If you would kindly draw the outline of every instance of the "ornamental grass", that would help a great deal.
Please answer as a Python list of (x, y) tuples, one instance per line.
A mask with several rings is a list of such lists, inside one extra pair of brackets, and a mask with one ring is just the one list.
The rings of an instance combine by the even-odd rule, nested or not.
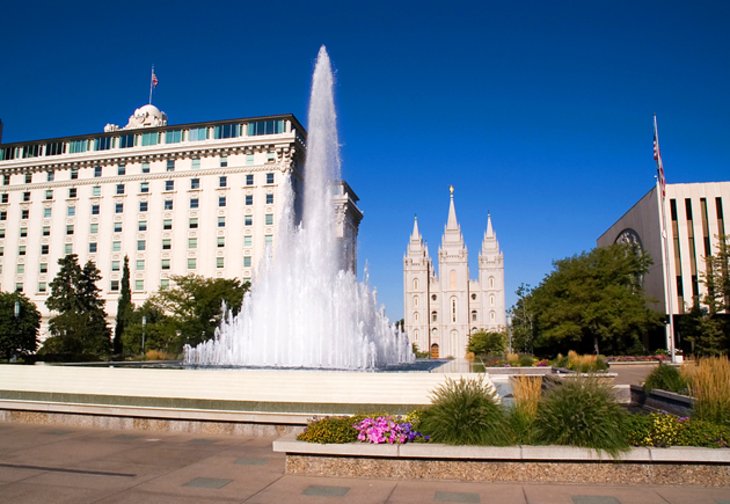
[(694, 416), (699, 419), (730, 427), (730, 363), (726, 356), (720, 357), (711, 357), (699, 359), (695, 365), (689, 364), (683, 367), (683, 372), (688, 377), (690, 392), (695, 399), (694, 408)]
[(512, 441), (505, 414), (498, 402), (495, 391), (488, 386), (481, 377), (474, 379), (461, 379), (457, 381), (449, 379), (432, 393), (432, 404), (424, 410), (421, 416), (420, 429), (424, 434), (430, 435), (432, 441), (452, 445), (487, 445), (504, 446)]
[(595, 378), (589, 377), (566, 381), (561, 385), (553, 388), (539, 404), (535, 425), (535, 433), (537, 441), (544, 444), (568, 445), (592, 448), (605, 451), (614, 456), (628, 448), (627, 435), (627, 412), (617, 403), (611, 387)]
[(515, 375), (510, 378), (512, 385), (512, 392), (515, 403), (515, 408), (520, 410), (530, 417), (534, 418), (537, 415), (538, 403), (541, 397), (542, 387), (542, 376), (519, 375)]

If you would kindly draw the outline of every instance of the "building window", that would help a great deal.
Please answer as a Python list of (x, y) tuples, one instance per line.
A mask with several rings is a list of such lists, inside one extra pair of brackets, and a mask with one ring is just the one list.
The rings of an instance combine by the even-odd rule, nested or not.
[(148, 202), (146, 201), (140, 201), (139, 204), (139, 212), (147, 212), (148, 210)]
[(0, 211), (0, 221), (4, 221), (7, 220), (7, 211), (3, 210), (4, 211)]
[(68, 198), (76, 198), (77, 196), (77, 188), (73, 187), (75, 188), (69, 188), (68, 194)]
[(272, 193), (268, 193), (267, 195), (266, 193), (266, 204), (269, 205), (274, 203), (274, 196)]
[(23, 283), (21, 282), (16, 282), (15, 287), (15, 292), (23, 293)]
[(190, 208), (193, 209), (199, 208), (199, 199), (197, 198), (191, 198), (190, 201)]
[(273, 235), (268, 234), (264, 236), (264, 239), (265, 247), (269, 247), (270, 248), (273, 242)]
[(75, 180), (78, 179), (78, 168), (72, 168), (70, 172), (70, 178), (71, 180)]
[(39, 266), (39, 272), (42, 273), (47, 273), (48, 271), (48, 264), (46, 263), (40, 263)]
[(172, 130), (166, 131), (165, 138), (165, 143), (167, 144), (180, 143), (182, 140), (182, 132), (181, 128), (176, 130)]
[(5, 228), (0, 228), (0, 238), (5, 238), (6, 231)]
[(142, 220), (138, 221), (138, 231), (142, 232), (143, 231), (147, 231), (147, 221), (145, 220)]
[(284, 121), (285, 120), (280, 119), (276, 120), (268, 120), (254, 121), (247, 124), (247, 136), (253, 136), (275, 134), (283, 133), (285, 128)]
[(221, 155), (220, 158), (220, 166), (223, 167), (227, 167), (228, 165), (228, 161), (227, 156), (223, 155)]
[(219, 216), (218, 219), (218, 227), (225, 227), (225, 216)]
[[(3, 185), (9, 185), (10, 183), (10, 175), (8, 174), (4, 174), (3, 177)], [(6, 159), (8, 159), (7, 157)]]
[(240, 136), (241, 130), (241, 126), (238, 124), (226, 124), (222, 125), (218, 125), (214, 127), (214, 138), (217, 139), (231, 138)]
[(451, 323), (455, 323), (457, 319), (457, 303), (456, 298), (451, 298)]
[(223, 236), (218, 236), (217, 239), (217, 247), (220, 248), (225, 246), (225, 237)]
[(160, 280), (160, 289), (166, 289), (168, 288), (170, 284), (170, 280), (168, 278), (164, 278)]
[(46, 237), (49, 236), (50, 236), (50, 226), (43, 226), (42, 231), (42, 236)]
[(437, 322), (438, 320), (438, 318), (437, 311), (432, 311), (431, 314), (431, 321), (433, 322)]
[(20, 238), (27, 237), (27, 227), (21, 227), (20, 230)]
[(254, 155), (252, 154), (247, 154), (246, 157), (246, 165), (250, 165), (249, 166), (254, 164)]
[(224, 268), (224, 257), (216, 257), (216, 268)]
[(101, 186), (93, 186), (92, 189), (92, 196), (97, 197), (101, 196)]
[(26, 255), (26, 246), (24, 245), (20, 245), (18, 248), (18, 254), (19, 256), (23, 256)]
[(91, 207), (91, 214), (94, 215), (99, 215), (100, 211), (100, 205), (98, 204), (93, 204)]
[(265, 214), (265, 225), (273, 225), (273, 214)]
[(48, 171), (47, 174), (47, 181), (50, 182), (54, 181), (55, 177), (55, 173), (52, 171)]
[(247, 235), (245, 236), (244, 237), (244, 247), (251, 247), (252, 245), (252, 236), (248, 235)]
[(145, 251), (146, 247), (146, 241), (144, 240), (138, 240), (137, 243), (137, 251)]
[[(9, 201), (9, 197), (8, 193), (3, 193), (0, 197), (0, 203), (8, 203)], [(46, 196), (48, 193), (48, 189), (46, 192)], [(52, 192), (51, 190), (51, 194), (52, 196)]]
[(191, 181), (191, 189), (199, 189), (200, 185), (200, 179), (198, 178), (192, 178)]
[(187, 268), (190, 269), (195, 269), (196, 267), (196, 258), (188, 258), (187, 263)]
[(249, 206), (252, 205), (253, 205), (253, 195), (246, 195), (245, 198), (245, 205)]
[(115, 233), (119, 233), (122, 232), (123, 227), (121, 221), (117, 221), (119, 222), (114, 222), (113, 226), (113, 230)]
[(94, 150), (99, 151), (107, 150), (111, 149), (112, 145), (112, 137), (98, 137), (94, 139)]
[(121, 241), (113, 241), (112, 244), (112, 251), (115, 252), (120, 252), (121, 250)]
[[(50, 207), (44, 207), (43, 212), (43, 217), (47, 219), (48, 218), (50, 218), (52, 214), (52, 208)], [(3, 212), (0, 212), (0, 220), (4, 220), (2, 217)]]
[(198, 128), (191, 128), (188, 133), (188, 141), (194, 141), (207, 140), (208, 136), (208, 127), (200, 127)]
[(115, 213), (120, 214), (118, 213), (123, 213), (123, 203), (120, 202), (115, 204)]
[(150, 173), (150, 163), (148, 162), (145, 162), (141, 163), (141, 172), (142, 174), (146, 174)]
[(120, 261), (116, 260), (111, 262), (111, 270), (117, 272), (115, 271), (120, 271)]
[(75, 215), (75, 206), (68, 206), (67, 209), (67, 216), (70, 217), (76, 216)]
[(119, 164), (118, 167), (118, 175), (121, 176), (125, 175), (126, 173), (126, 165), (124, 164)]
[(165, 189), (166, 191), (170, 191), (174, 190), (174, 180), (166, 180), (165, 183)]
[(164, 200), (164, 210), (172, 210), (173, 208), (173, 200), (169, 199), (165, 199), (167, 200)]
[(116, 187), (116, 193), (117, 195), (121, 195), (125, 193), (125, 188), (124, 184), (117, 184)]
[(219, 179), (219, 186), (220, 188), (224, 188), (227, 187), (227, 176), (220, 176)]
[(220, 196), (218, 199), (218, 206), (221, 207), (225, 207), (226, 205), (226, 197), (224, 196)]
[(191, 237), (193, 238), (188, 238), (188, 248), (191, 249), (196, 249), (197, 247), (197, 238)]
[[(94, 234), (98, 233), (98, 223), (91, 223), (90, 226), (89, 230), (90, 234)], [(46, 236), (48, 235), (43, 235)]]
[(252, 174), (247, 174), (246, 177), (246, 185), (249, 186), (254, 185), (254, 175)]
[(144, 280), (142, 279), (135, 279), (135, 284), (134, 289), (137, 291), (143, 291), (144, 289)]
[(244, 225), (247, 226), (252, 226), (253, 221), (253, 217), (251, 215), (248, 215), (244, 216)]
[(22, 263), (20, 263), (16, 265), (16, 273), (20, 274), (24, 273), (24, 264)]
[(135, 135), (133, 134), (127, 134), (119, 137), (119, 143), (118, 141), (119, 148), (129, 148), (134, 147), (135, 143)]
[(69, 149), (68, 148), (69, 153), (79, 153), (86, 152), (88, 145), (88, 140), (76, 140), (74, 141), (70, 141), (68, 145)]
[(102, 167), (100, 166), (95, 166), (94, 169), (94, 177), (97, 178), (102, 176)]
[(477, 320), (477, 312), (476, 310), (472, 310), (471, 313), (471, 318), (472, 322), (476, 322)]
[[(53, 198), (53, 190), (49, 189), (45, 191), (45, 199), (48, 200), (52, 200)], [(3, 195), (3, 203), (7, 203), (7, 195)]]
[(27, 209), (22, 209), (21, 212), (21, 219), (24, 220), (28, 219), (29, 217), (29, 210)]
[(171, 248), (171, 239), (167, 238), (162, 240), (162, 250), (170, 250)]
[(119, 291), (119, 280), (111, 280), (110, 285), (110, 290), (113, 291)]
[(201, 162), (200, 158), (194, 158), (190, 161), (192, 161), (191, 167), (193, 168), (191, 169), (199, 169), (201, 166)]
[(68, 243), (64, 245), (64, 255), (68, 255), (72, 253), (73, 253), (73, 248), (72, 244)]
[(139, 271), (143, 271), (145, 267), (145, 261), (142, 259), (138, 260), (136, 260), (135, 270)]
[(243, 261), (243, 266), (246, 267), (251, 267), (251, 256), (244, 256)]
[(29, 202), (31, 198), (31, 193), (28, 191), (24, 192), (23, 191), (23, 196), (22, 200), (25, 202)]
[(266, 183), (269, 184), (273, 184), (274, 182), (274, 173), (267, 173), (266, 176)]
[(161, 269), (164, 270), (170, 270), (170, 259), (162, 259), (161, 262)]
[(175, 169), (175, 160), (173, 159), (168, 159), (166, 162), (166, 171), (169, 172), (173, 172)]
[(26, 173), (25, 176), (25, 183), (28, 184), (32, 183), (32, 173)]
[(89, 245), (89, 253), (96, 253), (97, 251), (97, 243), (95, 242), (90, 242)]
[(172, 228), (172, 219), (164, 219), (163, 222), (163, 230), (171, 230)]
[(189, 221), (189, 228), (192, 229), (197, 229), (198, 227), (198, 219), (196, 218), (190, 218)]
[(149, 182), (141, 182), (140, 185), (140, 192), (143, 193), (148, 193), (149, 191)]
[(159, 142), (160, 132), (146, 132), (141, 135), (141, 146), (148, 146), (157, 145)]
[(66, 235), (73, 235), (74, 233), (74, 225), (72, 224), (66, 226)]
[(43, 245), (41, 245), (41, 255), (47, 255), (49, 252), (49, 245), (45, 244)]

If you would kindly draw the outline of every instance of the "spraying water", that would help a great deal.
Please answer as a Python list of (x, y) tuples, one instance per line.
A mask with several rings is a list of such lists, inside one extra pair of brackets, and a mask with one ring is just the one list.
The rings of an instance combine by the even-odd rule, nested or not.
[(264, 263), (251, 292), (245, 296), (240, 313), (234, 317), (229, 311), (212, 340), (185, 349), (185, 363), (193, 365), (219, 365), (366, 370), (411, 362), (415, 359), (405, 335), (391, 325), (367, 283), (360, 283), (345, 266), (342, 245), (336, 237), (334, 196), (339, 187), (341, 175), (333, 91), (333, 76), (328, 55), (323, 45), (319, 52), (313, 77), (309, 113), (308, 149), (304, 173), (302, 222), (298, 226), (294, 224), (293, 193), (288, 181), (284, 186), (285, 210), (281, 216), (273, 259)]

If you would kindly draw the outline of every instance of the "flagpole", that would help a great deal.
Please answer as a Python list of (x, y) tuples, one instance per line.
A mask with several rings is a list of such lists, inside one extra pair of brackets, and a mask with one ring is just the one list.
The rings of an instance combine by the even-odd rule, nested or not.
[(654, 115), (654, 153), (657, 163), (658, 174), (657, 175), (657, 197), (660, 209), (661, 229), (661, 235), (663, 244), (662, 251), (662, 263), (664, 279), (665, 307), (667, 311), (668, 318), (668, 322), (665, 326), (667, 348), (670, 354), (671, 362), (676, 363), (676, 354), (674, 333), (673, 302), (671, 275), (669, 260), (670, 256), (666, 217), (665, 201), (666, 183), (659, 146), (658, 131), (656, 115)]
[(150, 84), (149, 95), (149, 99), (148, 103), (151, 104), (152, 102), (153, 85), (154, 75), (154, 64), (153, 64), (151, 69)]

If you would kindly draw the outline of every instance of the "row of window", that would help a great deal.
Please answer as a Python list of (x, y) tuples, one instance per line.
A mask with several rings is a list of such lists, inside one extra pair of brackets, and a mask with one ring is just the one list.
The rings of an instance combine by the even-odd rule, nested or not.
[(188, 141), (192, 142), (213, 139), (239, 138), (245, 132), (247, 136), (254, 136), (274, 134), (280, 134), (285, 132), (285, 121), (280, 119), (257, 121), (241, 124), (224, 124), (213, 126), (205, 126), (187, 129), (173, 128), (163, 131), (156, 131), (137, 133), (115, 133), (92, 138), (43, 142), (14, 146), (0, 147), (0, 161), (21, 158), (29, 158), (88, 152), (89, 151), (104, 151), (112, 149), (123, 149), (144, 146), (152, 146), (160, 144), (174, 144)]

